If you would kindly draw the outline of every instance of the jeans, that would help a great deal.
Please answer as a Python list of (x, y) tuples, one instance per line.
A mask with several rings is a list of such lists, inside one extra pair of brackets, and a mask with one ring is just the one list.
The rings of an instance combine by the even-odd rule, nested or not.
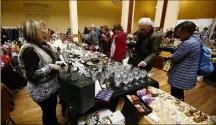
[(43, 125), (59, 125), (56, 115), (57, 98), (57, 97), (57, 92), (53, 94), (48, 98), (40, 102), (38, 102), (38, 104), (41, 108), (43, 113), (42, 118)]
[(176, 87), (171, 86), (171, 95), (175, 97), (180, 100), (184, 101), (184, 90), (176, 88)]

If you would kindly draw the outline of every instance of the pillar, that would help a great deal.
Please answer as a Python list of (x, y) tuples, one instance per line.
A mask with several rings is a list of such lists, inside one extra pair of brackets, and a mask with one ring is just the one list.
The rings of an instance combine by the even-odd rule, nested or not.
[[(77, 0), (69, 0), (69, 4), (70, 18), (70, 22), (71, 34), (78, 34), (78, 15), (77, 4)], [(78, 41), (78, 37), (76, 38), (75, 36), (74, 41)], [(64, 23), (63, 21), (62, 23)]]
[(178, 17), (179, 10), (180, 4), (180, 0), (174, 0), (176, 1), (172, 0), (168, 0), (167, 8), (164, 22), (164, 24), (163, 28), (165, 32), (167, 29), (174, 28), (176, 25)]
[(156, 11), (154, 25), (156, 27), (160, 27), (161, 23), (162, 13), (164, 1), (162, 0), (157, 0)]
[(135, 0), (129, 0), (129, 5), (128, 16), (128, 20), (127, 33), (131, 33), (131, 31), (133, 27), (134, 13), (135, 4)]
[(121, 26), (122, 26), (124, 31), (127, 32), (128, 24), (129, 10), (129, 5), (130, 1), (128, 0), (122, 0), (122, 9), (121, 22)]

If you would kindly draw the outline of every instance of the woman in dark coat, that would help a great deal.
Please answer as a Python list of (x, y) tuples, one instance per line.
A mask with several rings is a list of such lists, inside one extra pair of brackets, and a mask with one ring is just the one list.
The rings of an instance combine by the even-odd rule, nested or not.
[(112, 40), (112, 37), (107, 26), (105, 25), (101, 26), (101, 28), (102, 34), (100, 44), (101, 42), (101, 49), (100, 49), (102, 53), (108, 55), (108, 52), (110, 48)]
[(184, 100), (184, 90), (189, 90), (195, 87), (196, 85), (197, 77), (197, 73), (199, 66), (200, 57), (201, 51), (201, 40), (198, 36), (194, 35), (194, 32), (196, 28), (196, 26), (193, 22), (187, 21), (185, 21), (177, 26), (177, 29), (174, 31), (177, 31), (178, 36), (182, 42), (178, 49), (176, 51), (171, 57), (171, 60), (174, 64), (169, 73), (168, 78), (168, 82), (171, 86), (171, 95), (179, 99)]

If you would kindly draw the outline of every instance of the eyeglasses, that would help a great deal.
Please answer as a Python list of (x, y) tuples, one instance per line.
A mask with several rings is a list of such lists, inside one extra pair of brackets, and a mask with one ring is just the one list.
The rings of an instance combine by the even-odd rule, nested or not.
[(145, 32), (149, 30), (149, 26), (142, 26), (144, 27), (140, 27), (140, 30)]

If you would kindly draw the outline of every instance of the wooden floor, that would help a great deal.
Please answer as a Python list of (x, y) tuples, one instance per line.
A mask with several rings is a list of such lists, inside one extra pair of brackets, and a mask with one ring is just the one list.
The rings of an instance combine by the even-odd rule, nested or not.
[[(16, 124), (42, 124), (41, 119), (42, 113), (40, 107), (34, 102), (33, 102), (26, 89), (24, 89), (14, 96), (15, 104), (16, 102), (16, 107), (14, 111), (12, 111), (11, 116), (13, 120), (14, 120)], [(193, 89), (185, 92), (185, 102), (210, 115), (216, 115), (216, 88), (211, 85), (207, 84), (203, 82), (198, 82), (196, 87)], [(170, 92), (170, 87), (167, 83), (167, 77), (166, 72), (160, 70), (154, 69), (152, 72), (152, 77), (160, 83), (160, 88), (166, 92)], [(61, 107), (58, 103), (57, 108), (57, 116), (60, 123), (62, 124), (67, 120), (61, 116)]]

